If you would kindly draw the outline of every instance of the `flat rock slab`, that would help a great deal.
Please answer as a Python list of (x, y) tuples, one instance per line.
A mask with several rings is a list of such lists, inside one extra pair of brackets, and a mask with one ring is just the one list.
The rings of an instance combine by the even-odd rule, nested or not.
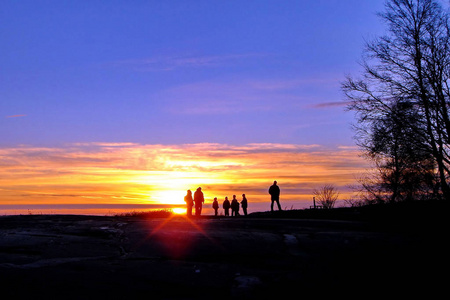
[(276, 296), (335, 295), (349, 295), (370, 290), (372, 294), (404, 295), (409, 290), (415, 295), (439, 280), (436, 270), (440, 244), (435, 238), (409, 232), (378, 230), (362, 222), (350, 221), (259, 218), (192, 218), (176, 217), (164, 219), (145, 219), (137, 217), (108, 217), (56, 215), (0, 216), (0, 287), (5, 299), (137, 299), (154, 297), (160, 299), (246, 298), (263, 299)]

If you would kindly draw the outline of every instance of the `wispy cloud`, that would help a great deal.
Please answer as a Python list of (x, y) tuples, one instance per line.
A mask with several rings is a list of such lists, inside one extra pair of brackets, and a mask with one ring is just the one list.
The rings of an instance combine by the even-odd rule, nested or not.
[(85, 204), (118, 203), (127, 204), (160, 203), (181, 203), (186, 190), (202, 186), (207, 198), (229, 196), (233, 194), (245, 193), (255, 202), (267, 202), (267, 187), (277, 178), (283, 190), (283, 200), (288, 201), (306, 201), (311, 198), (313, 189), (326, 183), (334, 183), (345, 194), (347, 185), (355, 183), (355, 175), (363, 171), (368, 165), (358, 155), (358, 149), (343, 147), (330, 149), (319, 145), (273, 144), (250, 144), (237, 146), (222, 144), (147, 145), (127, 143), (84, 143), (58, 148), (18, 147), (0, 149), (0, 190), (2, 195), (0, 204)]
[(313, 108), (322, 109), (327, 108), (344, 107), (350, 104), (350, 102), (342, 101), (335, 101), (333, 102), (325, 102), (312, 105), (310, 106)]
[(7, 118), (18, 118), (28, 116), (25, 114), (15, 114), (17, 115), (11, 115), (5, 117)]
[(181, 68), (194, 68), (215, 67), (233, 64), (244, 60), (261, 58), (267, 56), (267, 54), (253, 53), (246, 54), (235, 54), (213, 55), (207, 55), (199, 56), (194, 55), (190, 56), (188, 55), (169, 55), (140, 59), (133, 59), (118, 61), (114, 63), (114, 65), (121, 66), (128, 66), (133, 68), (138, 71), (170, 71)]
[(204, 81), (191, 83), (170, 88), (152, 96), (156, 99), (158, 99), (166, 105), (166, 110), (172, 113), (179, 114), (204, 115), (207, 114), (230, 114), (246, 112), (259, 112), (300, 111), (304, 108), (305, 104), (314, 101), (309, 95), (301, 91), (316, 84), (322, 86), (328, 80), (300, 79), (263, 79), (233, 78), (228, 80), (224, 79), (217, 81)]

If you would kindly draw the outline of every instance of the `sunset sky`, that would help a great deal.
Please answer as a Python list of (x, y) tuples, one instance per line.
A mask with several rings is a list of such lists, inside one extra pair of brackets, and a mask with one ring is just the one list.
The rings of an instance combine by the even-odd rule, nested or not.
[(367, 167), (367, 163), (361, 158), (352, 136), (353, 115), (346, 111), (339, 83), (349, 74), (357, 75), (364, 41), (383, 33), (385, 28), (375, 13), (383, 10), (383, 0), (209, 1), (76, 1), (2, 0), (0, 7), (0, 216), (13, 206), (39, 211), (38, 205), (46, 205), (54, 210), (69, 207), (107, 207), (113, 209), (115, 205), (180, 204), (187, 189), (202, 187), (208, 204), (214, 196), (222, 200), (226, 196), (248, 194), (250, 211), (269, 209), (267, 189), (277, 179), (282, 191), (282, 207), (304, 208), (311, 204), (312, 190), (328, 183), (336, 185), (341, 192), (341, 200), (351, 196), (348, 188)]

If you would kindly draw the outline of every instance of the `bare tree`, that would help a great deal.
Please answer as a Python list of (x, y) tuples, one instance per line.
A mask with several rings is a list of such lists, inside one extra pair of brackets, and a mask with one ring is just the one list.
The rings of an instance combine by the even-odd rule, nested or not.
[[(358, 122), (355, 126), (357, 132), (356, 137), (359, 144), (380, 167), (390, 166), (392, 172), (385, 178), (391, 181), (390, 189), (391, 199), (407, 198), (419, 193), (415, 183), (418, 178), (424, 182), (422, 175), (429, 176), (430, 170), (435, 173), (439, 187), (439, 195), (450, 200), (450, 188), (448, 183), (450, 160), (450, 119), (448, 110), (450, 101), (450, 35), (449, 16), (436, 0), (389, 0), (386, 4), (386, 12), (379, 14), (389, 27), (386, 35), (367, 43), (362, 65), (364, 69), (362, 79), (348, 77), (342, 86), (347, 98), (351, 103), (347, 108), (355, 112)], [(399, 192), (406, 184), (412, 188), (401, 196)], [(412, 173), (416, 177), (406, 182)]]
[(328, 185), (325, 185), (319, 189), (314, 189), (313, 193), (315, 196), (319, 204), (320, 203), (324, 209), (329, 209), (333, 208), (338, 198), (339, 194), (339, 193), (336, 188), (332, 185), (330, 184), (326, 184)]
[(418, 199), (424, 198), (430, 194), (435, 184), (433, 173), (435, 169), (435, 163), (429, 151), (426, 151), (426, 140), (420, 135), (415, 134), (412, 128), (416, 129), (420, 126), (419, 117), (416, 111), (411, 105), (411, 103), (396, 102), (391, 109), (391, 114), (381, 118), (373, 123), (372, 136), (366, 148), (379, 171), (379, 176), (380, 180), (379, 187), (386, 197), (384, 200), (389, 202)]

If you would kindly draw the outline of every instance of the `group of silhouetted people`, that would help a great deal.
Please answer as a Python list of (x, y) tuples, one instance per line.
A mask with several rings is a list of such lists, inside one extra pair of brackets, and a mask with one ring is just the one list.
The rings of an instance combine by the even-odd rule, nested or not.
[[(230, 208), (231, 210), (231, 216), (237, 216), (241, 215), (239, 213), (240, 207), (242, 207), (243, 213), (246, 217), (247, 213), (248, 202), (246, 197), (245, 194), (242, 194), (242, 199), (240, 203), (236, 198), (236, 195), (233, 195), (233, 198), (231, 202), (229, 201), (228, 197), (225, 197), (225, 199), (222, 204), (222, 208), (224, 209), (224, 215), (229, 217), (230, 213)], [(214, 198), (213, 207), (216, 217), (218, 214), (219, 205), (217, 199), (217, 198)]]
[[(200, 186), (198, 187), (193, 196), (191, 190), (187, 190), (187, 194), (184, 198), (187, 208), (186, 216), (192, 216), (192, 208), (195, 207), (195, 215), (200, 217), (203, 205), (205, 201), (203, 193)], [(233, 195), (233, 199), (230, 202), (227, 196), (221, 205), (224, 210), (224, 216), (230, 216), (230, 208), (231, 210), (231, 216), (239, 216), (240, 207), (242, 209), (244, 216), (247, 216), (248, 201), (245, 194), (242, 194), (242, 199), (240, 202), (236, 199), (236, 195)], [(279, 186), (277, 185), (277, 181), (274, 181), (273, 185), (269, 189), (269, 193), (271, 196), (271, 211), (273, 211), (274, 202), (276, 202), (279, 210), (282, 210), (279, 202), (280, 190)], [(217, 197), (215, 197), (212, 204), (214, 211), (215, 216), (218, 216), (219, 204)]]
[[(187, 193), (183, 200), (186, 202), (187, 211), (186, 212), (187, 216), (192, 216), (192, 208), (195, 207), (195, 215), (200, 217), (202, 210), (203, 205), (205, 201), (203, 193), (201, 190), (201, 187), (198, 187), (193, 196), (191, 190), (187, 190)], [(242, 201), (239, 203), (234, 194), (231, 203), (226, 196), (222, 204), (224, 211), (225, 216), (229, 216), (229, 212), (231, 208), (231, 216), (238, 216), (240, 207), (241, 205), (244, 215), (248, 215), (247, 214), (248, 201), (244, 193), (242, 196)], [(218, 216), (219, 205), (217, 197), (215, 197), (212, 204), (212, 209), (213, 207), (216, 216)]]

